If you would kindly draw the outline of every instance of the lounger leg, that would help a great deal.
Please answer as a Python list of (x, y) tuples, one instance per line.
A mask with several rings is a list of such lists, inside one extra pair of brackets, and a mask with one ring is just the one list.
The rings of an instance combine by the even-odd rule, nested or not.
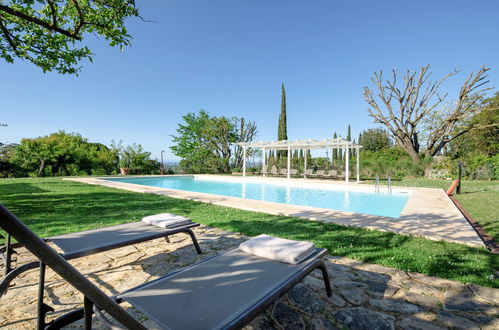
[(170, 243), (169, 237), (167, 236), (165, 236), (165, 239), (167, 243)]
[(46, 313), (55, 311), (54, 309), (43, 302), (44, 293), (45, 273), (46, 268), (45, 264), (40, 261), (39, 287), (38, 292), (38, 297), (37, 320), (37, 329), (45, 329), (47, 324), (45, 321)]
[(202, 254), (202, 252), (197, 240), (196, 236), (195, 235), (192, 231), (191, 229), (186, 229), (185, 232), (187, 232), (190, 236), (192, 240), (198, 254)]
[(327, 269), (325, 264), (324, 261), (321, 260), (317, 267), (318, 268), (322, 271), (323, 278), (327, 294), (328, 297), (331, 297), (332, 293), (332, 288), (331, 290), (330, 282)]
[(11, 236), (9, 233), (7, 236), (6, 246), (5, 257), (5, 266), (4, 264), (5, 270), (5, 277), (11, 270), (11, 247), (10, 249), (11, 241)]
[(86, 297), (84, 297), (84, 329), (87, 330), (91, 330), (92, 323), (93, 305), (92, 301), (91, 301)]

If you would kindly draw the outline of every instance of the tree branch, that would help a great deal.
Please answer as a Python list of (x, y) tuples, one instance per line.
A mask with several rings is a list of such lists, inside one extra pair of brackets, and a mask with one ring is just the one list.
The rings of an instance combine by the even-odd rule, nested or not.
[(54, 31), (73, 39), (77, 40), (81, 40), (81, 37), (73, 32), (60, 28), (49, 23), (43, 20), (33, 16), (28, 15), (24, 13), (11, 8), (0, 3), (0, 10), (6, 13), (20, 18), (43, 27), (49, 30)]

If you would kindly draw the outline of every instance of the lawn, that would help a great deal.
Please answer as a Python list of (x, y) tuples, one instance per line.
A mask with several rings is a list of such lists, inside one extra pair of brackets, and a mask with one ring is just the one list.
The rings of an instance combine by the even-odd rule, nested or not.
[(286, 238), (313, 241), (317, 246), (327, 248), (331, 255), (343, 256), (414, 272), (493, 287), (499, 287), (498, 281), (494, 279), (494, 273), (499, 264), (498, 256), (492, 254), (485, 249), (468, 247), (460, 244), (432, 241), (425, 239), (332, 224), (309, 221), (296, 218), (252, 212), (186, 200), (176, 199), (157, 195), (136, 193), (104, 187), (65, 181), (59, 178), (45, 179), (5, 179), (0, 181), (0, 201), (41, 236), (47, 236), (139, 220), (144, 216), (161, 212), (170, 212), (191, 217), (196, 222), (252, 236), (264, 233)]

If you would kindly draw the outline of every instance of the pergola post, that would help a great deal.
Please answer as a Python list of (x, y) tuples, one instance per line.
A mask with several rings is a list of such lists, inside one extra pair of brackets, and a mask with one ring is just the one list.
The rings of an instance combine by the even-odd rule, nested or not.
[(348, 183), (349, 181), (349, 148), (347, 145), (345, 152), (345, 182)]
[(335, 148), (334, 146), (332, 150), (331, 148), (331, 167), (334, 168), (334, 154)]
[(247, 147), (243, 146), (243, 177), (247, 176), (246, 175), (246, 148)]
[[(263, 167), (267, 165), (267, 157), (266, 150), (264, 149), (262, 149), (263, 153), (263, 163), (262, 170), (263, 172)], [(263, 174), (262, 172), (263, 176), (267, 176), (266, 175), (265, 171), (264, 173)], [(268, 172), (268, 168), (266, 171), (267, 172)]]
[(287, 161), (287, 179), (290, 179), (290, 175), (291, 159), (291, 151), (290, 146), (288, 146)]
[(357, 183), (360, 182), (360, 148), (357, 147), (356, 150), (356, 179)]
[(307, 168), (307, 159), (308, 149), (304, 149), (303, 152), (304, 150), (304, 178), (306, 178)]

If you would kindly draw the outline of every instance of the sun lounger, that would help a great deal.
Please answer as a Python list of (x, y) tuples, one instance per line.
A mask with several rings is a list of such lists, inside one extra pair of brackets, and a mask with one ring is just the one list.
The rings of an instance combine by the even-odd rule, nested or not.
[(298, 169), (294, 168), (291, 168), (290, 171), (290, 176), (297, 176), (298, 174)]
[(271, 174), (273, 177), (274, 175), (279, 176), (279, 171), (277, 167), (275, 166), (277, 165), (273, 165), (271, 169), (270, 175)]
[[(187, 233), (191, 238), (198, 254), (201, 254), (201, 250), (194, 234), (191, 229), (200, 225), (193, 222), (186, 225), (173, 228), (162, 228), (140, 221), (96, 229), (44, 238), (44, 242), (50, 242), (54, 244), (63, 251), (62, 257), (68, 260), (86, 256), (130, 245), (163, 237), (169, 242), (168, 236), (179, 233)], [(21, 265), (14, 268), (11, 267), (11, 256), (15, 249), (24, 246), (20, 243), (10, 244), (10, 236), (8, 236), (6, 245), (0, 249), (0, 255), (4, 261), (5, 276), (0, 282), (0, 297), (4, 294), (13, 280), (22, 273), (28, 270), (36, 268), (40, 265), (37, 261)]]
[(307, 169), (305, 173), (302, 175), (306, 178), (307, 177), (313, 177), (316, 175), (314, 174), (313, 173), (313, 169)]
[[(106, 324), (109, 316), (128, 329), (146, 329), (139, 321), (126, 312), (119, 304), (126, 301), (164, 329), (238, 329), (249, 322), (316, 268), (321, 270), (325, 284), (327, 295), (332, 295), (326, 267), (321, 258), (328, 252), (324, 249), (317, 249), (306, 259), (298, 264), (288, 264), (263, 258), (244, 252), (238, 248), (217, 256), (205, 260), (112, 297), (106, 295), (45, 242), (5, 208), (0, 205), (0, 226), (22, 244), (41, 261), (40, 276), (44, 277), (46, 265), (84, 295), (84, 308), (65, 314), (51, 323), (51, 328), (61, 328), (83, 317), (85, 329), (91, 329), (93, 312)], [(43, 295), (43, 286), (39, 286), (39, 294)], [(43, 318), (38, 325), (45, 326)], [(107, 317), (102, 314), (102, 310), (107, 313)]]
[(317, 177), (322, 178), (323, 178), (325, 174), (325, 170), (323, 169), (318, 169), (316, 172)]
[(326, 174), (322, 177), (326, 179), (330, 179), (337, 178), (337, 171), (335, 170), (329, 170), (328, 174)]
[(263, 164), (260, 172), (256, 172), (257, 175), (264, 175), (268, 174), (268, 165), (265, 164), (264, 166)]

